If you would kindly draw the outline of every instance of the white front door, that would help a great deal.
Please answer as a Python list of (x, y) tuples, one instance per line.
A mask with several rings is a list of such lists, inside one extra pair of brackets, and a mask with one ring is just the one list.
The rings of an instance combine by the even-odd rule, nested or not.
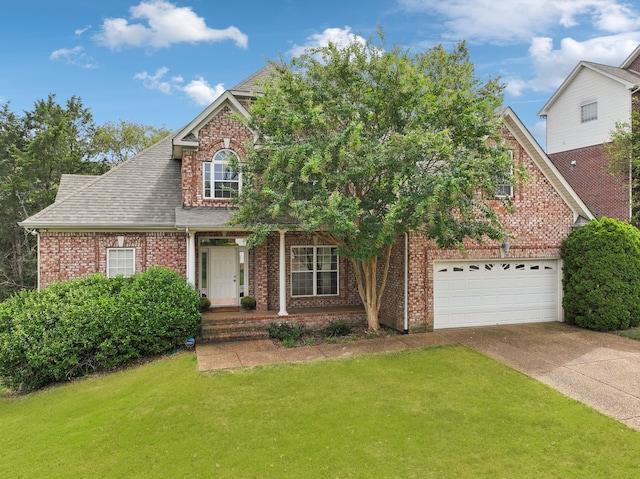
[(207, 283), (208, 295), (212, 305), (238, 305), (238, 285), (237, 281), (238, 259), (238, 250), (234, 247), (213, 247), (208, 249), (209, 263), (209, 277)]

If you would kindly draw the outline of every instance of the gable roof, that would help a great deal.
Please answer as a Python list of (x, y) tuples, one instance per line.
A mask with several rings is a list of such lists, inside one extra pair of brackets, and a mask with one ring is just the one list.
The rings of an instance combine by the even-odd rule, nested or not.
[(640, 43), (634, 50), (625, 60), (621, 65), (621, 68), (625, 69), (629, 69), (634, 62), (640, 57)]
[(224, 107), (228, 106), (236, 113), (248, 119), (250, 115), (245, 104), (243, 102), (250, 98), (253, 98), (261, 92), (261, 82), (270, 76), (273, 70), (272, 64), (267, 64), (266, 66), (251, 75), (229, 90), (227, 90), (215, 100), (193, 120), (176, 134), (173, 143), (173, 156), (180, 160), (184, 149), (197, 148), (199, 144), (199, 130)]
[(594, 219), (593, 215), (589, 209), (561, 174), (544, 151), (537, 142), (511, 108), (507, 107), (501, 113), (505, 125), (511, 133), (525, 150), (530, 158), (532, 159), (538, 168), (574, 214), (574, 222), (579, 222)]
[(562, 83), (537, 114), (542, 117), (545, 117), (551, 107), (570, 85), (574, 80), (585, 68), (607, 77), (621, 84), (626, 88), (630, 90), (640, 87), (640, 75), (634, 71), (619, 67), (615, 67), (586, 61), (581, 61), (570, 74)]
[(77, 188), (69, 194), (59, 196), (55, 202), (43, 210), (19, 223), (24, 228), (88, 229), (95, 230), (137, 228), (163, 229), (175, 227), (175, 208), (181, 205), (181, 163), (172, 158), (172, 143), (174, 134), (162, 140), (104, 174), (97, 177), (89, 177), (82, 180), (71, 178)]

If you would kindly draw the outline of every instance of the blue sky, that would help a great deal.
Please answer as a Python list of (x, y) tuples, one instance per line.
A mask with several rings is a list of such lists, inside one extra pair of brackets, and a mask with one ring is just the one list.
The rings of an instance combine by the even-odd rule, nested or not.
[(54, 92), (61, 104), (75, 94), (91, 110), (97, 123), (124, 120), (176, 130), (195, 118), (215, 97), (265, 65), (266, 60), (289, 59), (307, 47), (327, 43), (352, 41), (354, 36), (371, 37), (381, 25), (389, 45), (402, 45), (416, 54), (439, 42), (448, 45), (466, 39), (479, 78), (500, 76), (506, 87), (504, 106), (510, 106), (544, 147), (544, 122), (536, 115), (545, 102), (581, 59), (618, 66), (640, 42), (640, 6), (620, 0), (329, 0), (318, 2), (303, 0), (55, 0), (20, 0), (1, 7), (3, 27), (0, 31), (0, 102), (16, 113), (32, 109), (34, 102)]

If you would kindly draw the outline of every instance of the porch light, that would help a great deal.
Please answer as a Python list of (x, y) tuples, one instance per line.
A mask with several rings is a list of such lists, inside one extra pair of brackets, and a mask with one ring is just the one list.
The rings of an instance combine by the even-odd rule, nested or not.
[(504, 240), (500, 246), (501, 251), (505, 254), (505, 255), (509, 253), (510, 249), (510, 243), (506, 240)]

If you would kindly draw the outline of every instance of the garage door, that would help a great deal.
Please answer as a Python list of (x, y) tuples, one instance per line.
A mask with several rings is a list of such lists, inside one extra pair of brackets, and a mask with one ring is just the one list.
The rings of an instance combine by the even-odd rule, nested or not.
[(555, 260), (525, 260), (517, 261), (495, 260), (490, 261), (438, 262), (434, 263), (434, 328), (453, 328), (458, 327), (555, 321), (560, 319), (560, 295), (559, 262)]

